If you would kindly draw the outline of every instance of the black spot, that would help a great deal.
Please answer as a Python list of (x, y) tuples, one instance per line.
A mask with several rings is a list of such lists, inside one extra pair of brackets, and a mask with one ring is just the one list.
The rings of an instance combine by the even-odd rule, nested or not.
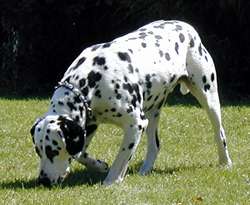
[(141, 44), (143, 48), (146, 48), (147, 44), (146, 46), (146, 43), (142, 42)]
[(49, 136), (47, 134), (45, 137), (45, 140), (50, 141), (49, 138)]
[(88, 87), (86, 87), (81, 90), (83, 95), (86, 96), (87, 96), (89, 91)]
[(54, 140), (52, 140), (52, 144), (56, 146), (58, 145), (58, 142)]
[(122, 117), (122, 114), (121, 113), (117, 113), (116, 117)]
[(146, 86), (149, 90), (152, 86), (152, 82), (151, 84), (150, 78), (151, 78), (149, 74), (148, 73), (145, 77), (146, 82)]
[(207, 56), (205, 56), (205, 59), (208, 63), (208, 60)]
[(123, 61), (129, 61), (127, 62), (131, 63), (131, 59), (128, 53), (126, 52), (118, 52), (118, 54), (119, 58)]
[(68, 95), (69, 95), (69, 92), (67, 91), (63, 94)]
[(137, 96), (137, 98), (140, 104), (141, 101), (141, 97), (138, 84), (133, 84), (133, 88)]
[(135, 108), (136, 106), (136, 104), (137, 100), (135, 95), (131, 96), (133, 97), (131, 101), (131, 103)]
[(138, 125), (138, 129), (141, 130), (142, 130), (142, 125)]
[(82, 78), (79, 82), (79, 86), (82, 87), (84, 87), (86, 83), (86, 79), (84, 78)]
[(50, 133), (50, 129), (47, 129), (46, 133), (47, 131), (48, 135)]
[(181, 32), (179, 35), (180, 42), (183, 43), (185, 41), (185, 37)]
[(163, 51), (161, 50), (159, 50), (159, 53), (160, 57), (163, 57)]
[(158, 136), (158, 130), (156, 130), (155, 133), (155, 139), (156, 145), (158, 149), (160, 148), (160, 144)]
[(96, 51), (101, 45), (94, 45), (91, 50), (92, 51)]
[(124, 81), (127, 82), (128, 80), (128, 79), (125, 75), (124, 77)]
[(97, 57), (94, 57), (93, 61), (93, 65), (97, 65), (96, 64), (101, 66), (105, 64), (106, 62), (105, 58), (103, 57), (95, 56)]
[(72, 102), (67, 102), (67, 105), (70, 109), (72, 112), (73, 110), (77, 111), (77, 109)]
[(133, 55), (133, 50), (132, 49), (127, 49), (132, 53)]
[(116, 112), (116, 108), (111, 108), (111, 112)]
[(205, 74), (202, 78), (203, 83), (205, 84), (207, 81)]
[(175, 46), (175, 50), (178, 55), (179, 55), (179, 45), (176, 41)]
[(78, 115), (73, 119), (77, 122), (79, 122), (80, 121), (80, 117)]
[(111, 43), (106, 43), (101, 47), (106, 48), (107, 48), (111, 46)]
[(133, 38), (129, 38), (128, 40), (137, 40), (137, 38), (135, 37), (131, 37)]
[(133, 67), (130, 63), (128, 66), (129, 73), (133, 73), (134, 71)]
[(128, 147), (128, 149), (132, 149), (134, 147), (134, 143), (130, 143)]
[(133, 87), (128, 83), (123, 83), (123, 89), (128, 90), (128, 91), (131, 95), (133, 92)]
[(194, 40), (195, 39), (191, 38), (190, 43), (190, 48), (194, 47)]
[(165, 56), (166, 60), (170, 61), (171, 58), (170, 57), (169, 53), (165, 53)]
[(155, 35), (155, 37), (158, 41), (159, 40), (163, 38), (159, 35)]
[(199, 52), (199, 53), (202, 57), (202, 47), (201, 43), (200, 43), (198, 48)]
[(77, 63), (74, 67), (72, 67), (73, 70), (77, 69), (82, 63), (85, 63), (83, 62), (87, 59), (84, 57), (83, 57), (79, 59)]
[(155, 44), (156, 47), (160, 47), (160, 45), (157, 41)]
[(175, 80), (176, 76), (175, 74), (171, 77), (170, 82), (171, 83)]
[(131, 113), (133, 110), (133, 109), (130, 105), (128, 109), (127, 108), (127, 113)]
[(88, 75), (87, 80), (88, 78), (88, 84), (90, 88), (91, 88), (95, 87), (96, 83), (102, 78), (102, 75), (98, 72), (91, 71)]
[(93, 124), (94, 125), (89, 125), (85, 128), (87, 137), (92, 134), (94, 133), (92, 132), (95, 132), (97, 128), (97, 125)]
[(73, 100), (74, 98), (74, 103), (81, 103), (82, 102), (79, 96), (74, 96)]
[(211, 81), (213, 82), (215, 78), (215, 76), (213, 72), (211, 75)]
[(204, 88), (205, 92), (210, 89), (210, 85), (209, 84), (205, 84), (207, 85), (204, 85)]
[(101, 98), (102, 96), (101, 95), (101, 91), (100, 90), (96, 90), (95, 95), (96, 97)]
[(58, 101), (58, 105), (63, 106), (65, 104), (61, 101)]
[(182, 30), (182, 26), (178, 25), (177, 24), (175, 30), (178, 31)]
[(226, 142), (227, 141), (223, 140), (223, 145), (226, 149), (227, 145)]
[(122, 95), (118, 93), (116, 96), (117, 99), (121, 99), (122, 97)]
[(48, 145), (45, 147), (45, 152), (47, 157), (51, 162), (52, 164), (53, 162), (54, 157), (59, 155), (59, 154), (58, 150), (52, 150), (52, 147)]

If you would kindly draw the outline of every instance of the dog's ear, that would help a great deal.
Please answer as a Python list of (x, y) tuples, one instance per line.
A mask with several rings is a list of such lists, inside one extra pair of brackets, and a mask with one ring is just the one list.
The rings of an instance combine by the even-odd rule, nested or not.
[(60, 123), (60, 129), (62, 130), (65, 140), (66, 145), (66, 149), (70, 155), (75, 155), (81, 151), (82, 151), (85, 141), (86, 134), (85, 130), (74, 121), (72, 120), (70, 120), (62, 116), (61, 115), (58, 119)]
[(30, 130), (30, 135), (31, 133), (33, 144), (34, 142), (34, 136), (36, 127), (43, 119), (44, 118), (40, 118), (36, 119), (36, 120), (34, 124), (33, 124), (31, 129)]

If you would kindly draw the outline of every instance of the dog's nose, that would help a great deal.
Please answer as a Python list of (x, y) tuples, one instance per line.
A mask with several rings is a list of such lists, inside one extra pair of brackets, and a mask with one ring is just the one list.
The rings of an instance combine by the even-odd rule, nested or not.
[(39, 176), (38, 180), (38, 184), (41, 185), (45, 186), (46, 187), (50, 187), (51, 186), (51, 182), (49, 178), (47, 177), (43, 177)]

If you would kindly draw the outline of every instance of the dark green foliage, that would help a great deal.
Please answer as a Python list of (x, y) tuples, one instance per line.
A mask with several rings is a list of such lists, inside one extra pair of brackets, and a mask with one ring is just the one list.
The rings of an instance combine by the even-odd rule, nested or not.
[(90, 45), (111, 40), (151, 21), (158, 19), (177, 19), (189, 22), (198, 30), (207, 48), (214, 58), (218, 73), (220, 84), (224, 88), (228, 87), (249, 95), (250, 86), (246, 78), (250, 76), (250, 24), (250, 16), (249, 12), (250, 2), (239, 0), (223, 0), (219, 1), (201, 0), (196, 1), (174, 0), (76, 0), (67, 1), (63, 0), (10, 0), (6, 1), (0, 0), (0, 6), (1, 10), (0, 17), (0, 89), (7, 89), (12, 91), (25, 92), (33, 91), (37, 92), (50, 90), (62, 76), (66, 69), (82, 49)]

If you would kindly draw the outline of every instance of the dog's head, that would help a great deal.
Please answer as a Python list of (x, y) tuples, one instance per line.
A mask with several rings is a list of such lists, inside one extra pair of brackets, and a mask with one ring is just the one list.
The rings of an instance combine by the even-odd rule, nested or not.
[(44, 118), (37, 120), (31, 129), (31, 133), (36, 152), (40, 159), (40, 168), (39, 173), (38, 182), (46, 186), (49, 186), (60, 182), (66, 177), (69, 172), (69, 167), (72, 157), (82, 151), (85, 142), (86, 134), (85, 130), (77, 124), (77, 122), (65, 116), (48, 116)]

